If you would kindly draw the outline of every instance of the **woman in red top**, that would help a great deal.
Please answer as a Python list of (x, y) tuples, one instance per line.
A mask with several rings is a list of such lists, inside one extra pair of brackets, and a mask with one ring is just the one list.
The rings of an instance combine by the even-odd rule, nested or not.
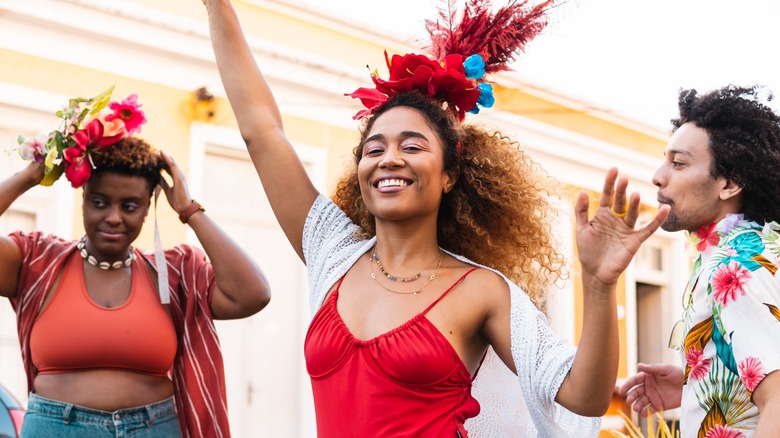
[[(272, 207), (290, 243), (308, 267), (314, 316), (305, 343), (306, 366), (312, 380), (319, 437), (426, 436), (466, 436), (466, 420), (482, 421), (483, 433), (498, 436), (560, 436), (569, 415), (559, 407), (583, 416), (600, 416), (608, 409), (619, 364), (615, 284), (637, 250), (665, 218), (665, 208), (647, 227), (634, 231), (640, 197), (626, 195), (627, 180), (609, 170), (595, 217), (588, 219), (588, 195), (581, 193), (576, 203), (577, 235), (584, 291), (583, 337), (575, 354), (550, 332), (543, 315), (530, 303), (529, 296), (542, 306), (545, 287), (561, 273), (561, 259), (553, 246), (546, 180), (537, 166), (507, 138), (461, 122), (466, 113), (492, 104), (488, 84), (472, 79), (472, 62), (494, 68), (488, 56), (457, 53), (431, 59), (422, 55), (388, 56), (389, 81), (373, 76), (375, 87), (353, 92), (368, 107), (357, 116), (365, 117), (353, 167), (339, 183), (334, 202), (317, 193), (285, 134), (281, 114), (247, 44), (230, 0), (205, 0), (217, 64), (242, 135)], [(496, 368), (495, 353), (502, 373), (517, 375), (510, 390), (522, 393), (532, 424), (519, 431), (503, 429), (498, 418), (479, 419), (480, 404), (490, 402), (491, 392), (478, 402), (471, 394), (473, 377)], [(540, 28), (535, 21), (552, 1), (527, 13), (523, 2), (510, 2), (510, 23), (489, 23), (481, 29)], [(564, 432), (575, 438), (597, 434), (598, 424), (583, 418), (584, 429), (571, 424)], [(481, 43), (481, 36), (463, 31), (464, 37)], [(500, 408), (523, 411), (519, 404)], [(490, 10), (491, 2), (474, 2)], [(507, 276), (525, 288), (526, 295)]]
[[(27, 140), (20, 145), (21, 157), (33, 160), (27, 167), (0, 183), (0, 212), (5, 212), (18, 197), (37, 184), (51, 185), (62, 171), (74, 187), (83, 187), (83, 213), (85, 236), (76, 242), (37, 232), (0, 237), (0, 295), (8, 297), (17, 314), (22, 353), (31, 394), (21, 436), (84, 437), (115, 436), (228, 436), (222, 361), (212, 320), (248, 317), (262, 309), (269, 301), (269, 288), (263, 273), (247, 254), (214, 223), (190, 197), (183, 175), (173, 159), (132, 135), (144, 119), (133, 96), (122, 102), (109, 102), (110, 91), (93, 99), (71, 100), (70, 108), (60, 112), (64, 127), (48, 136), (46, 141)], [(185, 245), (154, 255), (138, 251), (131, 246), (140, 233), (150, 208), (152, 193), (160, 183), (171, 206), (194, 231), (205, 251)], [(161, 176), (162, 169), (170, 175), (171, 183)]]

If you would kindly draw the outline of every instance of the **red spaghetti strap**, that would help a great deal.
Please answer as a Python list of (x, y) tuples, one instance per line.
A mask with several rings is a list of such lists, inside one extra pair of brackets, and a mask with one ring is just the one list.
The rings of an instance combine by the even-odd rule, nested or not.
[(327, 294), (326, 298), (323, 301), (323, 303), (327, 301), (332, 297), (338, 297), (339, 290), (343, 281), (345, 278), (346, 274), (345, 273), (338, 281), (335, 288)]
[(480, 369), (483, 364), (488, 352), (488, 349), (486, 349), (485, 352), (482, 357), (479, 364), (472, 377), (471, 381), (473, 382), (475, 378), (476, 378)]
[(425, 314), (452, 290), (467, 276), (472, 272), (478, 269), (477, 267), (473, 267), (465, 273), (452, 285), (420, 314)]

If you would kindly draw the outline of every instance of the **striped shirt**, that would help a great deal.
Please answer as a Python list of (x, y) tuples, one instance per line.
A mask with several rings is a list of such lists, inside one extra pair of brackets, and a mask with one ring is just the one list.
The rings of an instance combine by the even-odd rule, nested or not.
[[(172, 375), (177, 411), (184, 437), (202, 437), (217, 438), (230, 436), (228, 422), (223, 362), (218, 338), (211, 314), (210, 301), (215, 282), (212, 267), (202, 250), (186, 245), (179, 245), (165, 252), (168, 270), (171, 315), (176, 328), (179, 347), (175, 358)], [(29, 391), (35, 390), (33, 384), (37, 371), (32, 364), (30, 350), (30, 334), (35, 320), (46, 297), (69, 255), (76, 250), (76, 241), (68, 241), (52, 235), (44, 235), (40, 232), (29, 233), (15, 232), (9, 236), (20, 248), (22, 259), (16, 298), (11, 299), (11, 305), (17, 315), (17, 327)], [(154, 271), (155, 267), (153, 253), (140, 253)]]

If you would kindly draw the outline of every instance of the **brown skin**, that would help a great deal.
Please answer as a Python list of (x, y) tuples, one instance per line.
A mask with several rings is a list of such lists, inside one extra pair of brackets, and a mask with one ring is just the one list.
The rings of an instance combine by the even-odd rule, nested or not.
[(673, 135), (665, 151), (665, 160), (654, 175), (652, 181), (658, 188), (658, 202), (662, 205), (670, 205), (671, 210), (662, 228), (668, 231), (678, 231), (682, 230), (695, 231), (704, 225), (720, 221), (729, 213), (740, 212), (740, 198), (741, 188), (722, 176), (712, 176), (711, 171), (714, 159), (709, 147), (709, 137), (706, 131), (689, 122), (681, 126)]
[[(150, 206), (150, 182), (143, 177), (122, 175), (112, 172), (103, 172), (92, 176), (83, 189), (83, 219), (87, 237), (86, 248), (99, 261), (125, 260), (130, 246), (140, 233)], [(188, 223), (193, 229), (212, 263), (216, 280), (211, 303), (211, 311), (215, 319), (229, 319), (246, 317), (259, 311), (268, 303), (270, 296), (268, 284), (262, 272), (250, 257), (212, 221), (205, 214), (195, 213)], [(75, 372), (36, 376), (34, 383), (36, 393), (43, 397), (97, 409), (110, 411), (157, 402), (173, 395), (173, 383), (169, 378), (152, 376), (122, 370), (92, 369)], [(84, 261), (82, 264), (87, 292), (92, 300), (103, 307), (112, 308), (120, 306), (126, 302), (130, 292), (132, 272), (130, 267), (104, 271)], [(0, 295), (11, 298), (15, 297), (21, 263), (21, 255), (17, 246), (9, 238), (2, 236), (0, 240), (0, 273), (4, 274), (0, 280)], [(42, 166), (33, 163), (0, 184), (0, 211), (4, 212), (18, 196), (36, 185), (43, 178)], [(177, 213), (187, 207), (191, 200), (183, 175), (174, 160), (165, 153), (161, 153), (165, 164), (164, 169), (170, 176), (171, 182), (164, 181), (162, 185), (171, 206)], [(51, 297), (51, 291), (44, 303), (44, 309)]]
[[(658, 200), (661, 205), (669, 205), (671, 209), (668, 217), (661, 227), (668, 231), (686, 230), (692, 232), (711, 223), (721, 221), (728, 213), (739, 213), (742, 207), (741, 199), (742, 187), (725, 177), (712, 175), (714, 157), (709, 145), (710, 137), (706, 130), (689, 121), (676, 130), (665, 151), (665, 159), (653, 177), (653, 182), (658, 188)], [(619, 389), (633, 410), (643, 415), (657, 411), (672, 409), (681, 405), (684, 372), (678, 367), (667, 365), (651, 365), (639, 364), (638, 373), (628, 378)], [(780, 429), (780, 373), (772, 372), (763, 379), (753, 392), (753, 400), (761, 415), (754, 437), (775, 437)]]
[[(360, 190), (370, 211), (376, 218), (377, 253), (388, 271), (397, 275), (410, 275), (439, 256), (436, 221), (442, 193), (451, 189), (454, 176), (444, 171), (441, 142), (418, 111), (398, 106), (378, 118), (368, 136), (384, 141), (377, 155), (364, 155), (359, 170)], [(570, 373), (560, 387), (556, 400), (572, 412), (595, 417), (604, 413), (611, 399), (618, 365), (618, 349), (615, 284), (639, 247), (665, 219), (668, 208), (661, 208), (658, 216), (644, 229), (634, 230), (638, 212), (639, 196), (626, 196), (627, 179), (618, 179), (616, 168), (607, 173), (597, 214), (589, 221), (587, 195), (581, 192), (576, 207), (578, 244), (583, 270), (585, 309), (582, 339)], [(307, 214), (318, 194), (285, 134), (280, 113), (272, 93), (257, 65), (242, 33), (237, 16), (229, 0), (204, 0), (208, 13), (213, 47), (223, 83), (248, 150), (278, 221), (295, 251), (303, 258), (302, 233)], [(489, 343), (508, 367), (516, 371), (511, 354), (509, 288), (500, 277), (488, 270), (479, 270), (468, 277), (428, 313), (427, 317), (450, 342), (472, 374)], [(370, 279), (369, 255), (365, 254), (347, 271), (336, 306), (351, 334), (360, 339), (369, 339), (393, 329), (421, 311), (466, 272), (468, 266), (449, 257), (445, 258), (437, 278), (419, 295), (392, 294)], [(386, 175), (403, 178), (411, 183), (392, 190), (380, 189), (376, 182)], [(610, 208), (629, 212), (622, 220), (610, 213)], [(419, 147), (406, 147), (405, 142), (412, 138), (420, 141)], [(388, 287), (402, 289), (379, 275)]]

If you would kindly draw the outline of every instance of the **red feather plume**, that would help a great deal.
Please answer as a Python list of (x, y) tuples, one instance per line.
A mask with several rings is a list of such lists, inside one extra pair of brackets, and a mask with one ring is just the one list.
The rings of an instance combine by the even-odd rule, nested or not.
[(438, 12), (437, 20), (426, 20), (425, 24), (430, 37), (429, 50), (434, 59), (441, 59), (450, 54), (461, 54), (464, 58), (474, 54), (481, 55), (486, 64), (485, 69), (486, 73), (510, 70), (509, 64), (513, 61), (518, 52), (524, 51), (526, 44), (535, 38), (547, 25), (547, 12), (553, 7), (557, 0), (545, 0), (537, 3), (529, 0), (513, 0), (495, 12), (491, 10), (492, 2), (488, 0), (467, 0), (460, 21), (456, 23), (457, 11), (457, 0), (443, 0)]

